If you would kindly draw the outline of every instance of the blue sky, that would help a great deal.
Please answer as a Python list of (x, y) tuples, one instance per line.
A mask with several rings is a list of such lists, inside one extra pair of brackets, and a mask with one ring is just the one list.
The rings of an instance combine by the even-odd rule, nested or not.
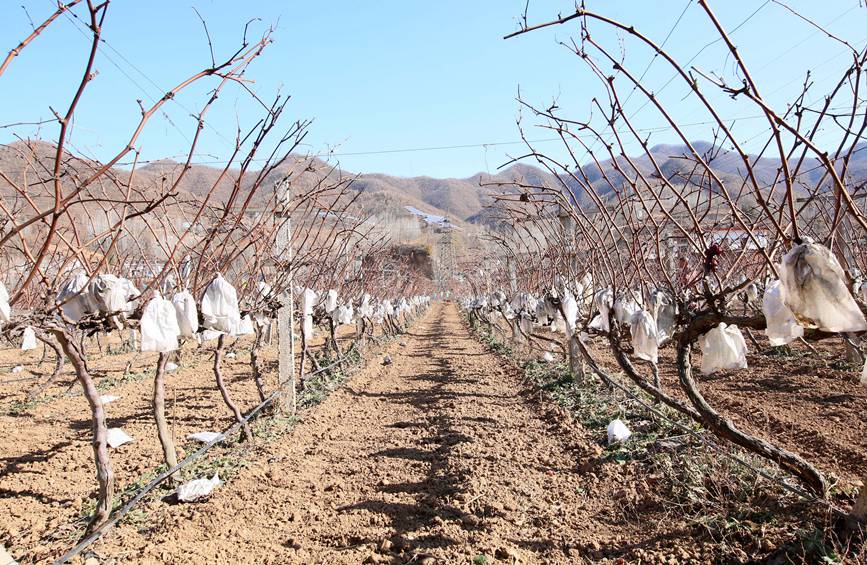
[[(465, 177), (479, 171), (493, 171), (511, 156), (522, 153), (521, 145), (493, 145), (451, 149), (352, 155), (390, 150), (501, 143), (519, 140), (516, 124), (518, 87), (527, 100), (547, 107), (553, 99), (574, 117), (586, 117), (591, 98), (603, 92), (582, 61), (556, 43), (576, 34), (576, 26), (552, 28), (505, 41), (501, 37), (515, 29), (526, 0), (334, 2), (238, 1), (224, 0), (149, 1), (113, 0), (103, 27), (108, 46), (97, 60), (98, 73), (79, 108), (72, 137), (73, 148), (87, 155), (105, 159), (124, 144), (139, 117), (136, 98), (158, 98), (166, 88), (209, 64), (208, 47), (194, 6), (207, 21), (218, 57), (237, 48), (246, 20), (262, 18), (250, 28), (259, 34), (267, 24), (276, 26), (275, 41), (249, 71), (257, 93), (268, 99), (279, 91), (293, 96), (284, 119), (314, 118), (305, 150), (316, 153), (334, 148), (344, 169), (360, 172), (378, 172), (406, 176)], [(844, 48), (772, 2), (739, 0), (711, 2), (724, 25), (732, 29), (758, 9), (758, 13), (731, 35), (762, 84), (763, 94), (779, 108), (794, 96), (806, 70), (813, 69), (817, 89), (827, 86), (847, 63)], [(23, 53), (0, 79), (0, 125), (49, 119), (51, 108), (64, 108), (76, 86), (87, 50), (87, 39), (79, 26), (64, 17)], [(661, 42), (682, 12), (683, 16), (668, 44), (674, 54), (687, 61), (712, 39), (708, 21), (695, 1), (677, 0), (653, 2), (588, 0), (588, 7), (634, 25)], [(140, 143), (145, 160), (183, 154), (195, 127), (188, 111), (201, 104), (208, 90), (205, 84), (188, 92), (151, 123)], [(237, 91), (228, 91), (212, 115), (196, 159), (217, 162), (227, 156), (237, 123), (250, 123), (260, 115), (255, 105)], [(856, 0), (793, 1), (789, 4), (859, 47), (867, 40), (866, 11)], [(0, 2), (0, 36), (4, 53), (30, 31), (28, 16), (40, 22), (54, 7), (51, 0), (18, 2)], [(755, 110), (706, 88), (728, 118), (740, 117), (734, 128), (747, 140), (763, 131)], [(690, 101), (681, 103), (685, 88), (671, 84), (664, 92), (678, 120), (689, 125), (707, 120)], [(733, 66), (718, 43), (705, 48), (693, 62), (699, 68), (730, 74)], [(573, 10), (570, 1), (530, 0), (529, 20), (536, 23)], [(11, 142), (17, 136), (56, 137), (56, 124), (0, 128), (0, 142)], [(657, 61), (646, 74), (646, 83), (656, 91), (673, 73)], [(646, 52), (626, 41), (627, 59), (639, 74), (650, 60)], [(662, 119), (646, 108), (636, 114), (636, 125), (649, 129), (659, 127)], [(594, 37), (617, 48), (618, 36), (597, 25)], [(708, 139), (711, 133), (705, 124), (686, 127), (692, 139)], [(651, 143), (676, 142), (671, 131), (653, 131)], [(534, 140), (551, 136), (533, 128), (534, 118), (524, 115), (525, 125)], [(556, 143), (542, 142), (538, 147), (562, 155)], [(636, 96), (628, 107), (637, 108), (642, 101)]]

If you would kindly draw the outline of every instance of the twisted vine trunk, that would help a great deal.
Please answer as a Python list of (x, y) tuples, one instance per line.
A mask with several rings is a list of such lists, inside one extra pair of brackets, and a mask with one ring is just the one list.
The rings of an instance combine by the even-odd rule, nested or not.
[(342, 353), (339, 345), (337, 339), (336, 330), (337, 332), (337, 327), (334, 322), (333, 318), (329, 317), (329, 323), (330, 341), (335, 353), (338, 358), (342, 357)]
[(691, 358), (691, 342), (683, 335), (678, 344), (677, 366), (681, 385), (693, 405), (700, 415), (703, 424), (717, 435), (734, 443), (758, 455), (774, 462), (782, 468), (800, 478), (815, 495), (824, 499), (828, 489), (826, 481), (822, 474), (803, 458), (794, 453), (776, 446), (760, 438), (748, 435), (737, 428), (732, 421), (723, 417), (710, 406), (700, 392), (692, 375)]
[(636, 368), (620, 347), (617, 336), (609, 332), (609, 341), (616, 360), (628, 378), (646, 393), (650, 395), (656, 402), (660, 402), (688, 416), (693, 420), (699, 423), (703, 423), (703, 418), (698, 412), (680, 401), (670, 396), (663, 391), (659, 380), (658, 368), (656, 364), (651, 364), (651, 370), (654, 381), (652, 385), (638, 373)]
[(159, 440), (161, 444), (166, 465), (171, 469), (177, 465), (177, 459), (175, 446), (168, 425), (165, 414), (165, 370), (169, 355), (166, 353), (160, 353), (159, 356), (154, 381), (154, 387), (152, 401), (153, 411), (157, 427)]
[(63, 329), (53, 329), (52, 332), (59, 345), (74, 367), (77, 379), (81, 383), (84, 395), (91, 407), (92, 433), (92, 445), (97, 471), (97, 479), (99, 486), (99, 490), (96, 508), (87, 528), (88, 534), (108, 519), (111, 511), (114, 492), (114, 474), (112, 469), (108, 452), (107, 431), (104, 407), (100, 399), (100, 395), (86, 366), (81, 351), (70, 336)]
[(262, 364), (259, 354), (265, 335), (262, 328), (254, 324), (254, 331), (255, 337), (253, 346), (251, 350), (251, 367), (260, 402), (264, 401), (266, 397), (264, 387)]
[(242, 425), (242, 436), (244, 440), (252, 440), (252, 434), (247, 423), (245, 422), (242, 414), (237, 406), (231, 398), (223, 380), (221, 369), (221, 364), (224, 352), (225, 340), (225, 334), (221, 334), (218, 339), (217, 345), (214, 351), (214, 364), (213, 368), (218, 388), (225, 403), (232, 412), (237, 422)]

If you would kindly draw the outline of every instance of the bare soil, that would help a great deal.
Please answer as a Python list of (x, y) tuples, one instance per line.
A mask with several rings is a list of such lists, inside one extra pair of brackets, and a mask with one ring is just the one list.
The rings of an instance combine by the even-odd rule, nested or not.
[(273, 444), (267, 457), (257, 461), (203, 505), (156, 507), (158, 528), (144, 532), (124, 525), (93, 549), (102, 558), (121, 558), (131, 553), (146, 561), (229, 561), (267, 563), (469, 563), (480, 554), (492, 562), (574, 562), (589, 546), (616, 533), (598, 520), (578, 487), (583, 483), (576, 462), (584, 448), (580, 430), (567, 430), (568, 421), (545, 412), (533, 401), (524, 396), (518, 375), (468, 334), (454, 305), (436, 305), (400, 343), (390, 346), (391, 365), (374, 364), (309, 412), (286, 440)]
[[(705, 563), (720, 559), (718, 548), (666, 501), (657, 481), (637, 461), (613, 461), (603, 455), (604, 437), (582, 427), (525, 381), (525, 373), (472, 337), (454, 305), (438, 303), (407, 334), (391, 344), (322, 403), (306, 411), (298, 424), (275, 440), (256, 438), (256, 448), (231, 479), (204, 502), (178, 506), (153, 497), (143, 502), (135, 518), (122, 521), (82, 557), (105, 563), (237, 562), (242, 563), (594, 563)], [(6, 470), (0, 477), (0, 513), (11, 517), (0, 522), (0, 541), (26, 563), (54, 558), (73, 544), (71, 522), (81, 514), (94, 488), (86, 406), (82, 397), (62, 398), (30, 408), (29, 417), (0, 417), (0, 453)], [(149, 410), (150, 379), (123, 382), (111, 391), (123, 399), (109, 406), (109, 416), (139, 440), (112, 453), (116, 466), (126, 482), (154, 467), (160, 452)], [(195, 430), (222, 428), (230, 422), (206, 366), (192, 362), (173, 377), (178, 400), (172, 417), (179, 438)], [(747, 371), (701, 383), (716, 404), (724, 401), (747, 427), (763, 420), (759, 407), (783, 421), (784, 387), (778, 392)], [(836, 437), (823, 417), (846, 413), (826, 407), (827, 401), (853, 411), (864, 405), (863, 393), (804, 375), (791, 386), (804, 387), (816, 379), (781, 429), (814, 428), (829, 442)], [(228, 374), (234, 396), (246, 408), (257, 403), (245, 353), (239, 353)], [(857, 454), (845, 454), (827, 465), (847, 481), (859, 473)], [(725, 555), (768, 555), (775, 547), (770, 542)], [(832, 450), (849, 445), (863, 453), (863, 439), (843, 434)], [(394, 363), (381, 363), (381, 354), (389, 354)], [(798, 394), (789, 388), (788, 403)], [(853, 398), (826, 398), (845, 393)]]
[[(27, 392), (40, 380), (46, 379), (55, 365), (50, 349), (46, 362), (39, 366), (42, 348), (26, 352), (7, 349), (0, 352), (0, 544), (25, 563), (53, 559), (72, 546), (83, 531), (86, 516), (92, 511), (96, 492), (96, 479), (92, 453), (90, 409), (67, 361), (62, 377), (34, 402), (27, 402)], [(126, 353), (108, 354), (108, 348), (119, 348), (121, 339), (112, 335), (103, 354), (99, 354), (95, 342), (89, 342), (89, 367), (102, 393), (120, 397), (106, 406), (108, 427), (120, 427), (136, 441), (110, 450), (118, 494), (150, 474), (163, 462), (151, 405), (156, 354)], [(212, 369), (212, 342), (201, 348), (189, 343), (182, 349), (178, 370), (166, 375), (166, 412), (180, 457), (201, 445), (185, 439), (188, 434), (203, 431), (221, 431), (235, 422), (216, 387)], [(234, 356), (224, 357), (223, 370), (227, 388), (243, 413), (260, 403), (249, 365), (252, 338), (246, 337), (226, 347)], [(264, 347), (262, 357), (266, 372), (266, 392), (276, 387), (276, 338), (273, 345)], [(345, 351), (353, 328), (346, 327), (342, 333)], [(10, 373), (17, 364), (25, 368), (19, 373)], [(321, 346), (323, 339), (320, 335), (313, 345)]]

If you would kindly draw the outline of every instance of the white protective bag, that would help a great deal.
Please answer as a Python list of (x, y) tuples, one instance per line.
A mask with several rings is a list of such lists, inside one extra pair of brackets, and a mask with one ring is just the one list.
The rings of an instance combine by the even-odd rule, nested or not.
[(359, 309), (359, 316), (363, 318), (370, 318), (373, 314), (373, 308), (370, 304), (371, 297), (368, 293), (364, 293), (362, 297), (361, 302)]
[(598, 291), (593, 298), (593, 304), (595, 308), (599, 313), (591, 322), (589, 327), (603, 332), (610, 332), (610, 324), (609, 319), (610, 311), (613, 305), (613, 291), (609, 288)]
[(828, 248), (813, 242), (796, 246), (784, 256), (780, 270), (781, 280), (785, 290), (785, 301), (797, 320), (806, 327), (816, 327), (822, 330), (832, 332), (855, 332), (867, 330), (867, 321), (852, 296), (847, 284), (844, 272), (836, 258)]
[(565, 321), (570, 331), (571, 332), (575, 330), (579, 311), (578, 304), (575, 298), (568, 289), (564, 293), (564, 295), (561, 301), (561, 306), (564, 316)]
[(83, 273), (78, 273), (71, 278), (66, 282), (58, 293), (56, 300), (58, 303), (62, 303), (61, 309), (65, 317), (76, 323), (89, 311), (89, 307), (86, 293), (83, 292), (88, 281), (88, 276)]
[(304, 334), (308, 340), (313, 336), (313, 310), (317, 300), (317, 293), (311, 289), (307, 288), (302, 291), (301, 293), (300, 305), (303, 318), (303, 324)]
[(29, 326), (24, 329), (23, 334), (21, 349), (25, 351), (35, 349), (37, 348), (37, 340), (35, 332), (32, 327)]
[(117, 448), (127, 443), (135, 441), (132, 437), (127, 434), (120, 428), (109, 428), (107, 431), (106, 441), (111, 448)]
[(154, 296), (145, 307), (140, 323), (141, 339), (141, 352), (153, 351), (163, 353), (178, 350), (178, 337), (180, 333), (175, 308), (171, 301), (163, 298), (156, 290)]
[(198, 316), (195, 299), (188, 290), (184, 290), (175, 294), (172, 298), (172, 303), (175, 309), (177, 321), (181, 337), (192, 338), (198, 330)]
[(607, 430), (607, 434), (608, 444), (623, 442), (627, 440), (631, 437), (632, 433), (623, 421), (618, 418), (609, 423)]
[(615, 301), (613, 306), (615, 319), (621, 324), (626, 324), (631, 323), (633, 315), (640, 310), (638, 303), (631, 297), (625, 297), (621, 296)]
[(803, 336), (805, 330), (797, 321), (785, 301), (785, 289), (780, 280), (775, 280), (767, 285), (762, 304), (762, 310), (765, 317), (767, 326), (765, 331), (771, 346), (778, 346), (785, 345)]
[(248, 314), (241, 318), (237, 328), (236, 335), (248, 335), (255, 333), (252, 317)]
[(658, 362), (658, 347), (656, 323), (651, 314), (645, 310), (640, 310), (633, 315), (630, 325), (630, 330), (635, 356), (639, 358), (650, 362), (654, 364)]
[(724, 323), (720, 323), (717, 327), (712, 329), (702, 336), (700, 341), (703, 353), (701, 371), (703, 375), (710, 375), (720, 370), (726, 370), (747, 368), (746, 352), (747, 350), (744, 338), (738, 327), (734, 325), (728, 326)]
[(343, 305), (336, 308), (332, 314), (332, 319), (336, 325), (345, 325), (353, 323), (354, 315), (354, 310), (352, 304), (348, 305)]
[(240, 321), (240, 313), (236, 289), (218, 272), (206, 289), (202, 297), (201, 306), (204, 327), (213, 330), (232, 335), (236, 335)]
[(337, 308), (338, 304), (338, 294), (336, 290), (331, 289), (327, 292), (324, 304), (325, 313), (330, 314)]
[(558, 310), (554, 315), (551, 321), (549, 328), (551, 332), (556, 333), (564, 333), (567, 328), (566, 322)]
[(11, 320), (11, 308), (9, 302), (10, 297), (6, 288), (4, 284), (0, 281), (0, 322), (7, 322)]
[(177, 490), (177, 499), (182, 502), (193, 502), (207, 497), (215, 488), (221, 484), (218, 474), (215, 473), (211, 479), (203, 478), (197, 479), (181, 484)]

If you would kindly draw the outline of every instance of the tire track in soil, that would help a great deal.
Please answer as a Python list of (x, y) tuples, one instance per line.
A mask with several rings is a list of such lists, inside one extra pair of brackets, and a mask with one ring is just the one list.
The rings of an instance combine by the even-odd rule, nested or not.
[(99, 558), (132, 557), (145, 561), (220, 561), (270, 563), (470, 563), (475, 555), (486, 554), (488, 562), (561, 563), (580, 561), (584, 551), (611, 537), (611, 523), (579, 491), (581, 479), (576, 459), (587, 448), (582, 433), (556, 414), (548, 414), (523, 394), (519, 376), (470, 335), (453, 304), (435, 304), (404, 338), (405, 346), (389, 345), (393, 365), (374, 362), (307, 415), (281, 442), (268, 447), (269, 457), (254, 463), (205, 503), (185, 506), (150, 506), (152, 527), (141, 531), (126, 523), (93, 547)]

